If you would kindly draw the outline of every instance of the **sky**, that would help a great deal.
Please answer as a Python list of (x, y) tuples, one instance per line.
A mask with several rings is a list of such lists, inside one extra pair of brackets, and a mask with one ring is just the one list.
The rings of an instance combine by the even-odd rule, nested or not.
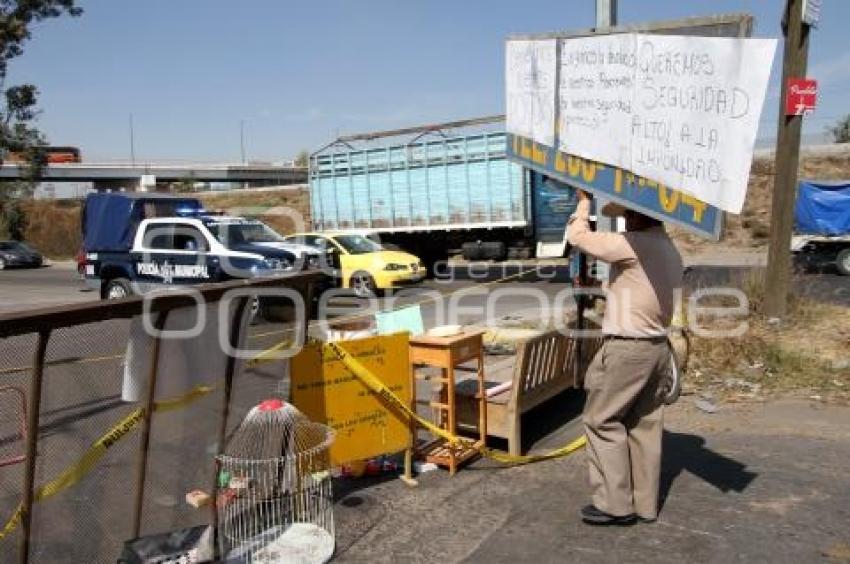
[[(315, 150), (340, 135), (504, 113), (504, 39), (510, 34), (582, 29), (594, 26), (595, 0), (323, 0), (319, 2), (268, 0), (81, 0), (84, 15), (38, 23), (23, 56), (12, 62), (7, 84), (31, 82), (41, 91), (39, 125), (53, 144), (79, 146), (86, 161), (129, 160), (131, 113), (136, 160), (240, 161), (241, 157), (240, 129), (248, 160), (277, 161), (293, 158), (300, 149)], [(850, 38), (847, 33), (850, 5), (846, 0), (822, 0), (821, 26), (812, 31), (808, 75), (819, 80), (820, 95), (817, 113), (806, 119), (804, 133), (817, 134), (850, 110)], [(619, 22), (625, 24), (742, 11), (755, 16), (755, 37), (781, 37), (780, 21), (784, 0), (619, 0)], [(759, 135), (764, 138), (776, 136), (782, 51), (779, 43)]]

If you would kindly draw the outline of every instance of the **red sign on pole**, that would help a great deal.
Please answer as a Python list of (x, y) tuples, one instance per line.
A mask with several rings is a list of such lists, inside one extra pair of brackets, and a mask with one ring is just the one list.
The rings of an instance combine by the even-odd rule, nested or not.
[(807, 115), (815, 111), (817, 95), (817, 81), (812, 79), (789, 78), (786, 96), (786, 105), (785, 112), (786, 116), (798, 116)]

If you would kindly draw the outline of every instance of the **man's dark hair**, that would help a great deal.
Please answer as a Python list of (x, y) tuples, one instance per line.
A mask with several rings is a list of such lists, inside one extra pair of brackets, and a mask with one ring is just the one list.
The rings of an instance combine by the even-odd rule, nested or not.
[(641, 231), (655, 227), (658, 227), (664, 225), (661, 221), (632, 210), (626, 210), (624, 215), (625, 215), (627, 230), (630, 231)]

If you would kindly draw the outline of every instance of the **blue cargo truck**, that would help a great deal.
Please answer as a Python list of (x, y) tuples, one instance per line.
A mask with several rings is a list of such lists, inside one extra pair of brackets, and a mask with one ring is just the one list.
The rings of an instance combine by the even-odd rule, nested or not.
[(311, 155), (309, 175), (313, 226), (316, 230), (331, 231), (348, 230), (380, 235), (381, 242), (394, 244), (419, 256), (427, 265), (461, 252), (467, 260), (493, 259), (521, 259), (536, 256), (562, 256), (564, 249), (563, 235), (567, 219), (576, 206), (575, 191), (568, 186), (509, 161), (506, 156), (506, 133), (492, 129), (502, 119), (493, 117), (391, 131), (342, 137)]

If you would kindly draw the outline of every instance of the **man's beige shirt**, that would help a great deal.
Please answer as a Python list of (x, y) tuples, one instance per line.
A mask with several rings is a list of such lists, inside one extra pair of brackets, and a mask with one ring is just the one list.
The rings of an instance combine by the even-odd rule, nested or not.
[(609, 280), (606, 294), (607, 300), (602, 329), (605, 334), (633, 337), (651, 337), (665, 335), (669, 327), (674, 310), (675, 300), (682, 285), (683, 266), (681, 256), (662, 226), (641, 231), (618, 233), (591, 231), (588, 223), (590, 200), (579, 201), (577, 209), (567, 228), (567, 241), (582, 251), (610, 264)]

